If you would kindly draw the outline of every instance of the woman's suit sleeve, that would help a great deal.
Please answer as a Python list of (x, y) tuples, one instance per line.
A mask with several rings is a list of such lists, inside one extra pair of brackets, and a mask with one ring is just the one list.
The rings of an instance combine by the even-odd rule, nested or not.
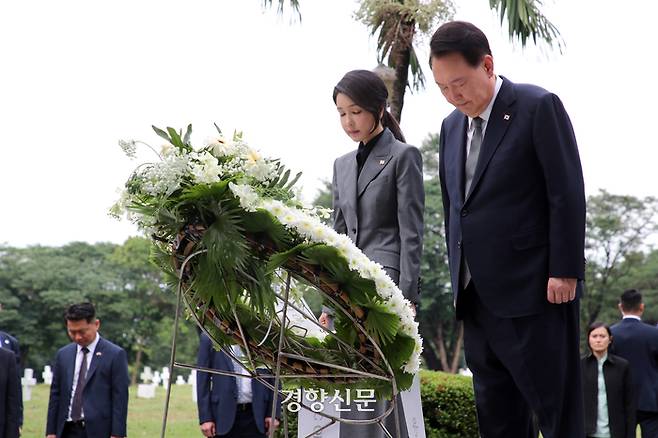
[(403, 150), (396, 163), (397, 213), (400, 237), (400, 270), (399, 287), (405, 297), (413, 303), (419, 302), (419, 280), (423, 235), (424, 189), (422, 167), (422, 155), (416, 147), (408, 147)]
[(347, 234), (347, 228), (345, 220), (342, 212), (339, 206), (339, 192), (337, 184), (337, 160), (335, 160), (333, 168), (332, 191), (333, 224), (333, 227), (336, 232), (343, 234)]

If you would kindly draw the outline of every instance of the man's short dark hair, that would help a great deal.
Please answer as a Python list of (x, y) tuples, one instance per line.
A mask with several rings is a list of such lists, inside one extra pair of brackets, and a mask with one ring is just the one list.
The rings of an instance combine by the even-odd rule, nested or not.
[(452, 53), (460, 53), (471, 67), (476, 67), (485, 55), (491, 55), (491, 51), (487, 37), (481, 30), (471, 23), (462, 21), (452, 21), (441, 25), (433, 35), (430, 44), (431, 53), (430, 58), (430, 67), (431, 65), (432, 57), (437, 58), (448, 55)]
[(630, 289), (623, 292), (620, 299), (622, 310), (628, 312), (632, 312), (639, 311), (642, 303), (642, 294), (638, 290), (634, 289)]
[(84, 303), (73, 304), (66, 310), (65, 317), (66, 321), (78, 321), (85, 320), (89, 323), (95, 320), (96, 312), (94, 307), (91, 302), (82, 302)]

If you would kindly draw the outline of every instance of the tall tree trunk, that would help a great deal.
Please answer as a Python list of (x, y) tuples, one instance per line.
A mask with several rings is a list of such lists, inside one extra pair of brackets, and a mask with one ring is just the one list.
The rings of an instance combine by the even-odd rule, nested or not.
[(459, 365), (459, 360), (461, 355), (461, 351), (463, 342), (464, 330), (463, 324), (461, 321), (457, 321), (457, 326), (458, 326), (457, 330), (458, 334), (452, 349), (452, 360), (450, 368), (450, 373), (454, 374), (457, 373)]
[(432, 342), (431, 343), (428, 339), (424, 339), (423, 346), (423, 350), (422, 355), (425, 360), (428, 369), (433, 370), (437, 370), (441, 369), (440, 361), (436, 352), (436, 349)]
[(462, 321), (456, 321), (453, 332), (456, 333), (456, 337), (453, 341), (451, 347), (450, 356), (448, 353), (448, 349), (447, 340), (444, 335), (444, 331), (442, 325), (438, 326), (434, 342), (436, 346), (438, 356), (442, 371), (454, 374), (458, 371), (463, 341), (464, 331)]
[(137, 342), (137, 348), (134, 367), (133, 372), (131, 378), (131, 385), (137, 385), (137, 380), (141, 366), (142, 357), (143, 349), (143, 344), (139, 339)]
[(393, 93), (390, 99), (391, 115), (399, 122), (401, 121), (401, 115), (404, 103), (404, 96), (407, 86), (412, 44), (415, 31), (415, 20), (409, 20), (400, 22), (399, 32), (390, 53), (389, 58), (389, 64), (395, 69), (396, 77), (392, 89)]
[(438, 350), (438, 354), (442, 370), (447, 372), (449, 369), (447, 354), (445, 346), (445, 339), (443, 333), (443, 328), (441, 324), (439, 324), (434, 342)]

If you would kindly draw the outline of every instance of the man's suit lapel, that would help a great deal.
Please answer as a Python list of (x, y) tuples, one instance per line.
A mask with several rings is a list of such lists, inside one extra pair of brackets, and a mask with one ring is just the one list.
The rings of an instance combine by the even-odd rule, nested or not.
[(465, 195), (464, 191), (465, 189), (465, 168), (466, 152), (467, 140), (468, 118), (465, 114), (461, 118), (460, 124), (456, 131), (458, 138), (452, 143), (447, 144), (455, 144), (459, 145), (456, 152), (456, 166), (451, 166), (455, 173), (455, 177), (453, 180), (458, 182), (459, 202), (463, 202)]
[(466, 196), (465, 204), (467, 202), (471, 194), (475, 191), (482, 176), (491, 159), (499, 146), (503, 137), (509, 126), (514, 121), (514, 114), (512, 109), (512, 105), (515, 99), (515, 94), (513, 88), (512, 83), (503, 78), (503, 83), (493, 106), (486, 128), (485, 135), (483, 139), (477, 164), (469, 192)]
[(384, 169), (392, 157), (391, 152), (391, 145), (394, 139), (393, 134), (387, 129), (386, 129), (369, 155), (358, 178), (357, 189), (357, 198), (360, 198), (371, 181), (376, 178), (379, 173)]
[(92, 356), (87, 359), (91, 361), (89, 367), (86, 377), (86, 382), (89, 382), (93, 376), (100, 363), (103, 359), (103, 355), (105, 348), (105, 344), (103, 339), (99, 337), (99, 340), (97, 344), (94, 352)]
[(77, 344), (73, 343), (63, 355), (62, 359), (64, 363), (65, 368), (65, 379), (63, 388), (65, 392), (64, 393), (68, 393), (72, 399), (71, 389), (72, 387), (76, 364)]

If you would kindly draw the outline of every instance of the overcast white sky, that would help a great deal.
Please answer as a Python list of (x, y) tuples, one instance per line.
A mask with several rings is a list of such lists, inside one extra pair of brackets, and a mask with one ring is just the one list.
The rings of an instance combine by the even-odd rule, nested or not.
[[(137, 164), (123, 156), (116, 140), (134, 138), (159, 146), (161, 142), (149, 125), (181, 127), (193, 123), (195, 144), (200, 144), (215, 131), (211, 123), (244, 130), (248, 142), (270, 156), (279, 156), (289, 168), (302, 170), (306, 197), (312, 199), (321, 179), (330, 179), (333, 159), (355, 147), (341, 130), (331, 96), (334, 84), (350, 69), (376, 67), (375, 42), (364, 25), (353, 20), (354, 0), (302, 0), (302, 23), (290, 22), (291, 15), (277, 16), (274, 10), (262, 11), (261, 0), (217, 0), (179, 1), (145, 0), (85, 1), (20, 0), (0, 2), (0, 151), (1, 163), (0, 243), (12, 245), (60, 245), (72, 241), (110, 241), (119, 243), (137, 232), (130, 224), (109, 219), (106, 212), (117, 197), (116, 191)], [(546, 0), (544, 8), (566, 41), (565, 53), (511, 44), (487, 0), (456, 0), (457, 18), (474, 22), (488, 34), (496, 62), (495, 70), (516, 82), (533, 82), (559, 94), (572, 117), (581, 152), (588, 195), (603, 187), (611, 192), (643, 196), (657, 193), (655, 115), (658, 92), (655, 69), (658, 5), (654, 0), (627, 0), (622, 3), (603, 0)], [(409, 142), (418, 146), (428, 133), (439, 131), (442, 118), (451, 111), (431, 79), (431, 72), (426, 68), (427, 90), (407, 96), (401, 124)], [(420, 59), (427, 59), (427, 38), (420, 41)]]

